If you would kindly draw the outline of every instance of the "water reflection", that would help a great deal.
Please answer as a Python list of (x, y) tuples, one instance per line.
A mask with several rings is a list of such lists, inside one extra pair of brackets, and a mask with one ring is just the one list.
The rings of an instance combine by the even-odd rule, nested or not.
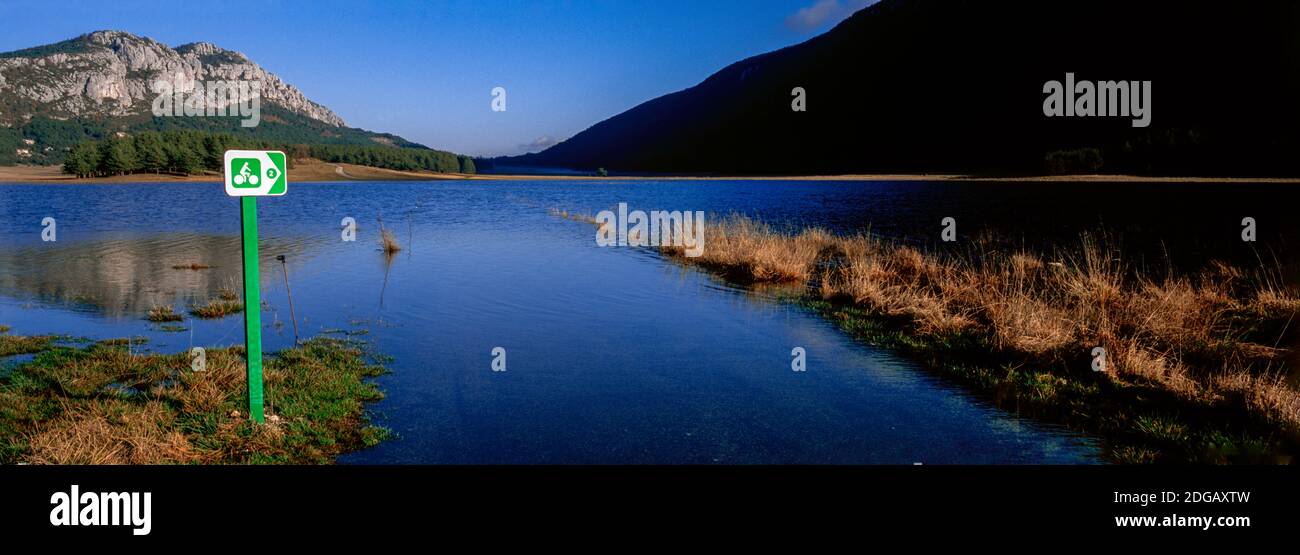
[[(115, 318), (139, 317), (155, 306), (197, 304), (217, 295), (220, 289), (242, 290), (242, 255), (239, 237), (178, 232), (166, 232), (147, 235), (116, 235), (83, 242), (55, 242), (32, 246), (0, 246), (0, 294), (43, 302), (61, 304)], [(263, 281), (275, 277), (275, 256), (281, 254), (297, 259), (310, 256), (309, 241), (270, 237), (260, 245), (260, 264)]]

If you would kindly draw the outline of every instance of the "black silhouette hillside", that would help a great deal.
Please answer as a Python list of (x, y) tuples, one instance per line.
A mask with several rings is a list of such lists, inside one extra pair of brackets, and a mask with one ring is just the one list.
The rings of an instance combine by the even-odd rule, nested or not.
[[(488, 161), (499, 171), (530, 166), (636, 173), (756, 174), (817, 174), (863, 172), (953, 172), (978, 174), (1121, 173), (1176, 175), (1297, 175), (1300, 122), (1300, 2), (999, 1), (884, 0), (857, 13), (827, 33), (797, 45), (734, 63), (692, 88), (651, 100), (602, 122), (540, 153)], [(1134, 129), (1129, 118), (1046, 118), (1042, 111), (1045, 81), (1063, 81), (1067, 72), (1089, 81), (1152, 80), (1151, 126)], [(792, 88), (807, 90), (807, 112), (791, 111)]]

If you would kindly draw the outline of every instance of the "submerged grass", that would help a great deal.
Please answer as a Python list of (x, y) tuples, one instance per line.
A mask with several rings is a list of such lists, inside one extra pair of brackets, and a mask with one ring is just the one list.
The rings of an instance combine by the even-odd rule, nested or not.
[(205, 371), (192, 370), (188, 353), (169, 355), (131, 353), (122, 342), (98, 342), (82, 349), (46, 345), (33, 360), (19, 365), (0, 381), (0, 463), (63, 464), (329, 464), (339, 453), (375, 445), (389, 436), (388, 430), (368, 424), (364, 404), (383, 398), (377, 387), (366, 379), (386, 372), (382, 367), (368, 364), (357, 342), (319, 337), (266, 358), (264, 372), (268, 423), (258, 426), (241, 413), (247, 410), (246, 373), (242, 347), (207, 350)]
[(401, 247), (397, 240), (395, 235), (390, 230), (384, 229), (381, 232), (381, 249), (388, 254), (392, 254), (401, 250)]
[(396, 235), (385, 227), (382, 218), (381, 214), (377, 219), (380, 230), (380, 246), (382, 251), (388, 255), (392, 255), (400, 251), (402, 248), (397, 240)]
[(230, 299), (222, 297), (220, 298), (210, 299), (206, 304), (197, 306), (192, 306), (189, 311), (194, 317), (205, 319), (218, 319), (244, 311), (244, 304), (236, 299)]
[(55, 337), (51, 336), (19, 336), (3, 335), (9, 328), (1, 325), (5, 329), (0, 332), (0, 357), (5, 357), (23, 354), (36, 353), (46, 348), (54, 341)]
[(151, 308), (148, 312), (146, 319), (152, 322), (168, 322), (183, 321), (183, 316), (175, 313), (173, 307), (169, 305), (159, 305)]
[[(1153, 276), (1126, 266), (1120, 253), (1086, 234), (1079, 249), (1049, 254), (1001, 249), (986, 241), (965, 254), (936, 253), (866, 235), (840, 236), (816, 229), (787, 232), (735, 215), (707, 228), (703, 255), (690, 259), (679, 246), (661, 249), (670, 257), (744, 284), (787, 283), (799, 285), (798, 301), (825, 315), (859, 339), (912, 353), (943, 373), (993, 397), (997, 404), (1105, 436), (1110, 457), (1117, 461), (1290, 462), (1300, 443), (1300, 392), (1286, 383), (1288, 346), (1298, 342), (1292, 321), (1300, 309), (1300, 299), (1267, 271), (1249, 272), (1217, 263), (1195, 274)], [(1092, 350), (1105, 348), (1107, 372), (1092, 371)]]
[(595, 225), (599, 225), (599, 222), (593, 217), (587, 214), (579, 213), (572, 213), (568, 211), (555, 208), (551, 208), (547, 210), (550, 216), (577, 222)]

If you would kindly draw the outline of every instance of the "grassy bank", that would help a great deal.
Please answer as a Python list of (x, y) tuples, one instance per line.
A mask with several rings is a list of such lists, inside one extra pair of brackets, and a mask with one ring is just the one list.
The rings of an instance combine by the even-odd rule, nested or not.
[(388, 436), (387, 430), (368, 424), (363, 406), (383, 396), (367, 378), (383, 374), (384, 368), (369, 364), (356, 342), (321, 337), (266, 357), (264, 367), (267, 422), (257, 426), (247, 418), (246, 368), (242, 348), (207, 349), (204, 371), (193, 370), (189, 353), (169, 355), (141, 354), (124, 340), (103, 341), (78, 348), (62, 346), (45, 338), (0, 336), (0, 353), (27, 352), (36, 355), (0, 377), (0, 463), (63, 464), (319, 464), (332, 462), (336, 455), (377, 444)]
[[(1300, 300), (1264, 271), (1249, 271), (1216, 263), (1197, 273), (1150, 276), (1124, 265), (1122, 255), (1085, 236), (1078, 248), (1052, 253), (1037, 253), (976, 246), (962, 255), (934, 253), (864, 235), (837, 236), (818, 229), (784, 232), (738, 216), (709, 225), (702, 256), (683, 257), (681, 248), (663, 249), (668, 256), (742, 284), (790, 283), (802, 286), (796, 300), (828, 317), (859, 339), (910, 353), (935, 370), (982, 393), (1002, 406), (1107, 438), (1107, 456), (1122, 462), (1290, 462), (1300, 443), (1300, 393), (1283, 379), (1292, 369), (1287, 359), (1297, 338), (1292, 321), (1300, 308)], [(1093, 371), (1094, 348), (1105, 348), (1105, 372)]]

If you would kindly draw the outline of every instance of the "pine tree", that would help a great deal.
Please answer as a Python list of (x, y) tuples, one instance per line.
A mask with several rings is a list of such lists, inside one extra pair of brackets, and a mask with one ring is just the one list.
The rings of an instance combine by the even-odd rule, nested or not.
[(109, 141), (101, 151), (101, 157), (99, 163), (99, 170), (110, 175), (124, 175), (137, 169), (136, 153), (132, 141), (121, 138), (114, 138)]
[(81, 178), (88, 177), (96, 172), (100, 156), (95, 142), (85, 141), (74, 147), (67, 156), (63, 167), (63, 171)]
[(186, 174), (195, 174), (202, 173), (204, 166), (204, 156), (191, 145), (182, 143), (182, 144), (173, 145), (168, 154), (168, 166), (175, 171)]
[(160, 134), (152, 132), (146, 132), (136, 136), (134, 144), (138, 159), (138, 166), (141, 171), (159, 173), (168, 166), (168, 158)]

